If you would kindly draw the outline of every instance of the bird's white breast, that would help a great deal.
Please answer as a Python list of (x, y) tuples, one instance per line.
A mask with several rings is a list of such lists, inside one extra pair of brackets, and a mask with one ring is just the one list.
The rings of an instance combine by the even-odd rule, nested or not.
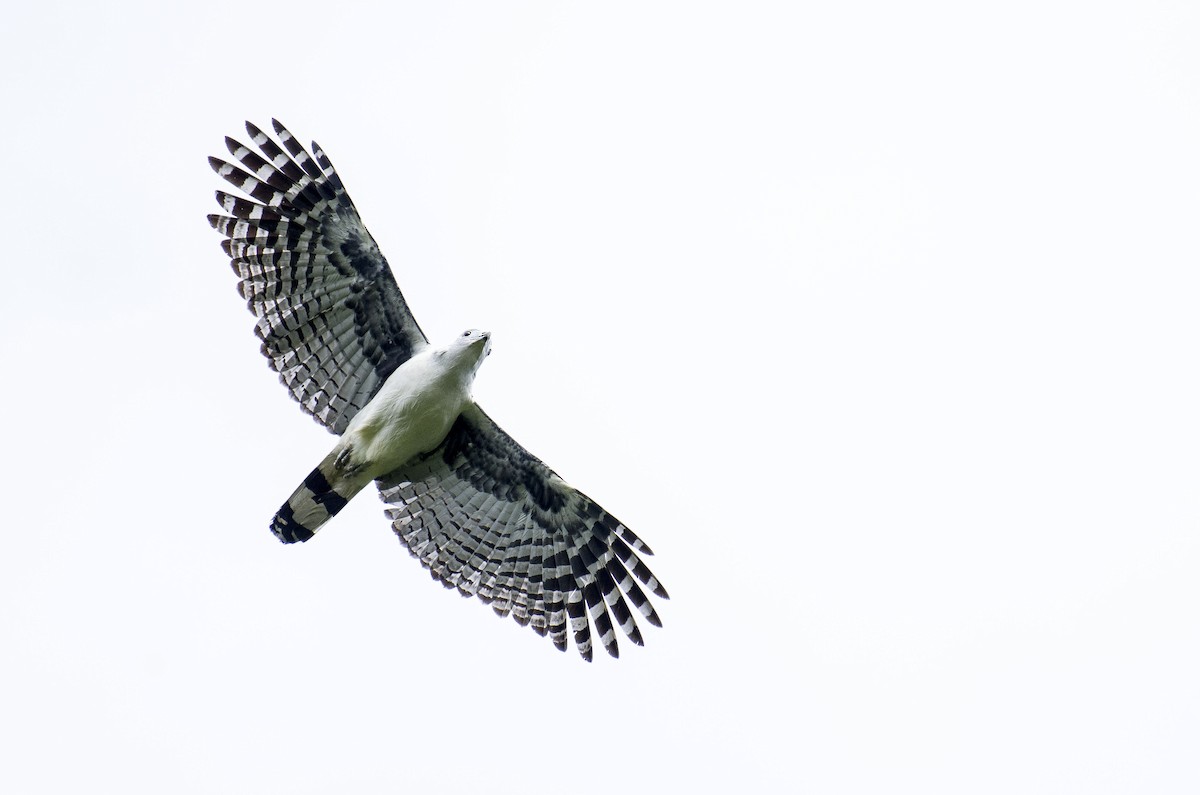
[(452, 366), (451, 357), (427, 349), (409, 359), (393, 372), (376, 395), (353, 419), (338, 446), (350, 445), (352, 462), (363, 466), (372, 479), (395, 469), (417, 455), (435, 448), (443, 439), (469, 399), (470, 380)]

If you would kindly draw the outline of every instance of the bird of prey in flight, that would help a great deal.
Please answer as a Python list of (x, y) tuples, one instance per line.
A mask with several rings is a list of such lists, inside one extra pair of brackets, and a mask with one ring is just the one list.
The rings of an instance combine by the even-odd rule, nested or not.
[(634, 613), (656, 627), (662, 624), (643, 587), (664, 600), (668, 594), (641, 558), (653, 553), (632, 531), (514, 441), (470, 397), (478, 367), (490, 351), (490, 333), (471, 329), (439, 346), (431, 345), (414, 319), (387, 262), (363, 222), (328, 157), (314, 141), (309, 153), (278, 121), (272, 121), (277, 141), (249, 122), (246, 131), (257, 152), (229, 137), (225, 144), (238, 165), (210, 157), (212, 168), (245, 196), (216, 192), (223, 213), (208, 216), (238, 277), (238, 289), (254, 316), (263, 354), (302, 409), (340, 438), (276, 513), (270, 528), (284, 544), (308, 540), (361, 490), (375, 480), (394, 532), (435, 579), (550, 637), (557, 649), (566, 650), (569, 631), (582, 658), (592, 660), (593, 628), (606, 652), (619, 656), (614, 622), (634, 644), (643, 645)]

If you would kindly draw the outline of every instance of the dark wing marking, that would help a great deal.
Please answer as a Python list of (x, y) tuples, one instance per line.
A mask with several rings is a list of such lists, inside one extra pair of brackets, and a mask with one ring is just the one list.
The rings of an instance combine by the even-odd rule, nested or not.
[(362, 221), (332, 164), (315, 141), (310, 155), (280, 123), (272, 121), (283, 148), (249, 121), (245, 128), (260, 154), (227, 137), (227, 147), (241, 167), (210, 157), (213, 170), (255, 201), (217, 191), (217, 200), (228, 215), (209, 215), (210, 224), (227, 238), (221, 243), (239, 278), (239, 291), (258, 320), (255, 330), (265, 356), (303, 409), (332, 431), (341, 435), (354, 415), (369, 401), (394, 369), (428, 343), (409, 310), (386, 261)]
[(550, 638), (558, 649), (566, 649), (568, 623), (581, 656), (592, 660), (591, 629), (594, 625), (601, 644), (614, 657), (619, 655), (613, 620), (633, 643), (643, 645), (630, 605), (655, 627), (662, 623), (639, 582), (660, 598), (669, 596), (639, 556), (653, 553), (636, 535), (585, 495), (571, 487), (498, 427), (479, 407), (471, 403), (438, 448), (377, 481), (395, 532), (434, 577), (466, 596), (476, 595), (502, 616), (506, 615)]

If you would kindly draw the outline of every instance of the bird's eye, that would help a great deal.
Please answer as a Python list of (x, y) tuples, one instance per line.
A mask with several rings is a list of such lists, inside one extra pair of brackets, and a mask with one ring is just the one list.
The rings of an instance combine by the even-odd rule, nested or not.
[(462, 336), (466, 337), (470, 336), (470, 331), (468, 330), (469, 331), (464, 331)]

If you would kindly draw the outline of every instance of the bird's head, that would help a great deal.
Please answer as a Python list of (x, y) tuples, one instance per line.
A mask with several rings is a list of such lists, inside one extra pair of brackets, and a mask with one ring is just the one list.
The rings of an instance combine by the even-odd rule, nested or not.
[(457, 366), (465, 368), (473, 375), (478, 369), (484, 358), (490, 354), (490, 332), (481, 331), (476, 329), (471, 329), (461, 333), (447, 348), (447, 353), (452, 356)]

